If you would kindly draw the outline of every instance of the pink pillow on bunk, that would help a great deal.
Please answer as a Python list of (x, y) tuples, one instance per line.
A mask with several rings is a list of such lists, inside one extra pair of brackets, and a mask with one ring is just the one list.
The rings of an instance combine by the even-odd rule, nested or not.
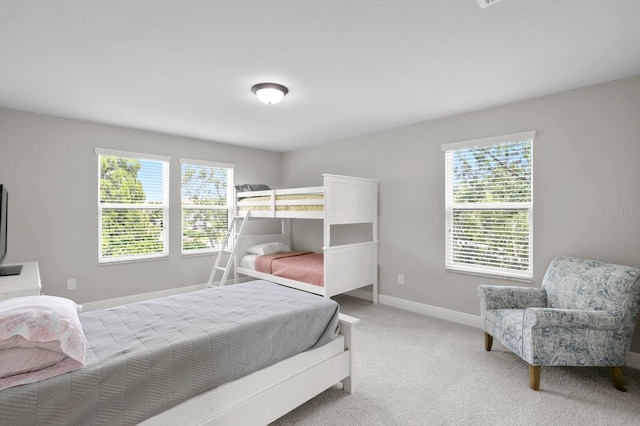
[(274, 254), (275, 253), (290, 252), (291, 250), (287, 245), (281, 242), (270, 242), (266, 243), (255, 245), (247, 249), (247, 253), (251, 254), (262, 255)]

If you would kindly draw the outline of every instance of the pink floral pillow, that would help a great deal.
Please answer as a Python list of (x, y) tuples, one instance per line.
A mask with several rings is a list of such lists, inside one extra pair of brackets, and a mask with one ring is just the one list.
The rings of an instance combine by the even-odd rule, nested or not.
[(53, 296), (30, 296), (10, 299), (0, 302), (0, 363), (3, 367), (0, 372), (0, 390), (19, 385), (39, 381), (75, 370), (85, 364), (86, 341), (78, 315), (81, 307), (71, 300)]

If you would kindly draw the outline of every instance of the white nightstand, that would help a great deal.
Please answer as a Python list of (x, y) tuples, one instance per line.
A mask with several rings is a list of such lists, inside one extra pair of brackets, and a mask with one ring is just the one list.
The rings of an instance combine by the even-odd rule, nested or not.
[[(40, 295), (41, 293), (41, 285), (38, 262), (22, 262), (17, 264), (23, 265), (23, 267), (20, 275), (4, 276), (0, 276), (0, 300), (18, 297)], [(1, 266), (10, 266), (13, 264), (4, 264)]]

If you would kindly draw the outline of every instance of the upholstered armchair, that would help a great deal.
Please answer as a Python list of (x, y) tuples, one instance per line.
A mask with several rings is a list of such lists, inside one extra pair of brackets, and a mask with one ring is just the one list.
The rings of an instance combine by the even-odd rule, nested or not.
[(539, 391), (541, 366), (609, 366), (615, 388), (625, 391), (622, 368), (629, 350), (640, 304), (640, 269), (574, 257), (557, 257), (552, 261), (545, 274), (541, 288), (530, 288), (510, 286), (478, 286), (478, 292), (481, 302), (481, 316), (485, 339), (485, 350), (490, 352), (494, 337), (529, 364), (530, 388)]

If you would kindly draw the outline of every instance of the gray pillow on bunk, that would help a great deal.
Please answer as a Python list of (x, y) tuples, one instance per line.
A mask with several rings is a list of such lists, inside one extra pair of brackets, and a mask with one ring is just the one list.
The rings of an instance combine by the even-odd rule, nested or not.
[(238, 192), (246, 192), (255, 191), (270, 190), (270, 186), (263, 184), (243, 184), (241, 185), (236, 185), (235, 187)]

